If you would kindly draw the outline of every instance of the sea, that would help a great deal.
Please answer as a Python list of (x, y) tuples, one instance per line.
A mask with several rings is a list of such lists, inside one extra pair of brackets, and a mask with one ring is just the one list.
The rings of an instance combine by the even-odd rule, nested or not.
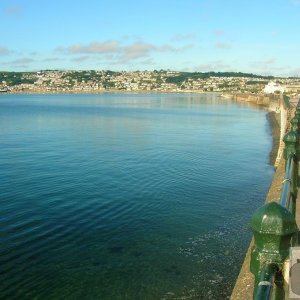
[(227, 299), (230, 295), (251, 239), (250, 220), (252, 213), (263, 203), (274, 173), (274, 167), (268, 162), (272, 144), (272, 133), (265, 109), (223, 98), (218, 94), (128, 94), (0, 95), (0, 299), (42, 299), (136, 300), (177, 299)]

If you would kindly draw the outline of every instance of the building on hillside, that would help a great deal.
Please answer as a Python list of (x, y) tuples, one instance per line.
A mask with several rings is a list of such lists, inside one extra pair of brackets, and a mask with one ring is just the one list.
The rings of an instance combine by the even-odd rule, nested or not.
[(267, 94), (272, 94), (278, 91), (278, 92), (282, 93), (285, 92), (285, 87), (281, 86), (276, 84), (276, 83), (272, 81), (270, 82), (264, 87), (263, 92)]

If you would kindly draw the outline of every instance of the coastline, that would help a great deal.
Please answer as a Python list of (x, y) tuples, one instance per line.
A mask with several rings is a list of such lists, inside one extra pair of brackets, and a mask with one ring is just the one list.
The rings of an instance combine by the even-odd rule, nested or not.
[[(216, 92), (193, 90), (171, 91), (149, 91), (141, 90), (143, 91), (108, 90), (99, 90), (95, 91), (91, 90), (87, 91), (45, 91), (37, 90), (35, 91), (22, 91), (4, 92), (0, 93), (0, 98), (2, 94), (3, 95), (60, 95), (58, 94), (67, 95), (85, 95), (92, 94), (90, 95), (115, 94), (119, 94), (136, 95), (140, 94), (144, 95), (159, 94), (216, 94), (225, 99), (229, 99), (234, 100), (241, 102), (253, 103), (255, 106), (259, 106), (268, 107), (269, 105), (265, 103), (255, 103), (258, 100), (253, 96), (250, 101), (244, 97), (240, 95), (239, 96), (232, 94), (223, 94), (220, 92)], [(279, 121), (277, 115), (274, 111), (269, 111), (266, 116), (272, 132), (273, 141), (271, 150), (269, 156), (269, 163), (274, 165), (277, 155), (280, 142), (280, 126)], [(244, 96), (248, 96), (246, 93)], [(253, 102), (254, 98), (256, 101)]]
[[(140, 94), (144, 95), (159, 94), (216, 94), (225, 99), (229, 99), (234, 100), (241, 102), (253, 103), (255, 106), (260, 106), (267, 107), (266, 103), (259, 103), (259, 104), (247, 99), (247, 100), (243, 97), (238, 97), (233, 94), (223, 94), (220, 92), (203, 91), (195, 90), (169, 91), (170, 90), (160, 91), (149, 91), (143, 90), (139, 91), (111, 90), (99, 90), (95, 91), (91, 90), (87, 91), (82, 90), (78, 91), (46, 91), (36, 90), (34, 91), (14, 91), (4, 92), (0, 93), (0, 98), (2, 94), (3, 95), (60, 95), (58, 94), (67, 95), (90, 95), (115, 94), (119, 94), (136, 95)], [(266, 116), (270, 126), (272, 133), (273, 140), (272, 144), (272, 148), (269, 155), (269, 163), (274, 165), (276, 159), (280, 141), (280, 126), (279, 121), (277, 115), (274, 111), (269, 111)]]
[[(257, 106), (255, 107), (260, 108), (264, 107), (263, 109), (265, 112), (264, 116), (266, 116), (268, 124), (267, 127), (270, 128), (270, 133), (268, 130), (268, 134), (272, 134), (272, 148), (269, 154), (269, 163), (273, 165), (276, 158), (277, 151), (279, 143), (280, 134), (280, 130), (279, 129), (280, 123), (278, 123), (278, 116), (281, 116), (272, 111), (265, 111), (269, 109), (268, 108), (267, 106), (260, 105), (253, 103), (251, 103), (252, 107)], [(154, 92), (156, 93), (134, 93), (128, 92), (125, 94), (165, 94), (161, 92), (160, 93)], [(170, 93), (171, 92), (166, 92), (166, 94), (175, 94), (174, 92)], [(66, 94), (80, 94), (78, 93), (63, 93)], [(116, 94), (124, 94), (126, 93), (122, 93), (116, 92)], [(180, 94), (189, 94), (185, 92), (183, 93), (177, 93)], [(82, 94), (93, 94), (91, 93), (79, 93)], [(217, 94), (215, 93), (208, 93), (211, 94)], [(113, 94), (111, 93), (106, 93), (107, 94)], [(105, 94), (105, 93), (101, 93), (101, 94)], [(17, 93), (20, 94), (22, 93)], [(227, 99), (230, 100), (232, 99)]]
[(156, 91), (149, 91), (143, 90), (137, 91), (131, 90), (133, 91), (117, 90), (95, 90), (97, 91), (92, 90), (84, 91), (85, 90), (75, 91), (47, 91), (31, 90), (29, 91), (16, 91), (4, 92), (0, 93), (0, 97), (2, 95), (19, 95), (26, 94), (24, 95), (37, 94), (44, 95), (57, 94), (55, 95), (64, 94), (97, 94), (221, 94), (223, 93), (219, 92), (210, 92), (195, 90), (189, 90), (175, 91), (177, 90), (172, 91), (168, 90)]
[(274, 166), (277, 157), (280, 141), (280, 124), (278, 118), (278, 114), (277, 114), (273, 111), (269, 111), (266, 116), (267, 119), (271, 130), (272, 132), (272, 147), (269, 156), (269, 163)]
[(280, 97), (273, 95), (261, 95), (257, 94), (257, 95), (246, 93), (240, 93), (238, 94), (226, 94), (226, 98), (235, 100), (236, 102), (250, 103), (255, 107), (263, 107), (268, 111), (266, 116), (271, 131), (272, 137), (272, 146), (269, 155), (269, 164), (275, 167), (276, 157), (277, 159), (280, 143), (280, 126), (281, 128), (280, 122), (279, 105)]
[[(250, 244), (247, 251), (234, 287), (232, 291), (230, 299), (233, 300), (238, 300), (242, 299), (249, 300), (253, 299), (254, 283), (254, 275), (250, 271), (251, 252), (252, 250), (254, 240), (252, 236)], [(269, 107), (269, 112), (267, 116), (272, 131), (273, 141), (272, 150), (270, 154), (270, 159), (274, 162), (274, 157), (280, 149), (279, 145), (281, 141), (280, 140), (280, 133), (281, 129), (286, 127), (285, 122), (282, 123), (282, 119), (283, 117), (288, 124), (290, 120), (290, 114), (282, 114), (282, 109), (280, 114), (274, 112), (279, 110), (280, 108), (273, 105), (269, 106)], [(264, 202), (268, 203), (272, 201), (278, 201), (281, 195), (282, 183), (285, 177), (285, 160), (282, 154), (278, 158), (278, 163), (276, 160), (275, 173), (273, 179)], [(286, 110), (290, 108), (285, 106), (284, 97), (281, 101), (280, 106), (282, 105)]]

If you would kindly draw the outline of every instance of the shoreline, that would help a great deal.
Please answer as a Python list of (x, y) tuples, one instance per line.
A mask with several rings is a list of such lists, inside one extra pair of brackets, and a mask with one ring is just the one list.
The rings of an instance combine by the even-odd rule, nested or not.
[(270, 95), (265, 95), (242, 93), (240, 94), (227, 94), (227, 99), (233, 99), (238, 102), (245, 103), (251, 103), (255, 107), (259, 107), (263, 108), (267, 110), (266, 116), (271, 133), (272, 137), (272, 145), (271, 149), (269, 153), (269, 164), (276, 168), (275, 164), (278, 154), (280, 143), (281, 124), (280, 123), (280, 115), (278, 111), (279, 106), (278, 105), (280, 100), (278, 96)]
[[(245, 99), (235, 99), (235, 96), (232, 94), (225, 94), (225, 95), (220, 92), (216, 92), (206, 91), (208, 92), (194, 90), (176, 91), (131, 91), (113, 90), (101, 91), (96, 91), (36, 91), (4, 92), (0, 93), (0, 98), (2, 94), (3, 95), (66, 95), (87, 95), (120, 94), (135, 95), (142, 94), (140, 95), (171, 94), (215, 94), (225, 99), (232, 100), (239, 102), (252, 103), (258, 107), (264, 107), (269, 106), (264, 103), (254, 103), (251, 101), (245, 101)], [(271, 150), (269, 154), (269, 163), (274, 166), (278, 151), (280, 142), (280, 126), (277, 119), (275, 111), (269, 111), (266, 116), (271, 130), (273, 139), (272, 146)]]
[[(235, 99), (234, 94), (225, 94), (225, 95), (221, 92), (215, 92), (207, 91), (207, 92), (196, 90), (172, 91), (133, 91), (115, 90), (97, 91), (28, 91), (1, 92), (0, 95), (18, 95), (81, 95), (98, 95), (108, 94), (135, 95), (142, 94), (140, 95), (171, 94), (215, 94), (225, 99), (234, 100), (238, 102), (251, 103), (258, 107), (264, 107), (269, 106), (264, 103), (254, 103), (251, 101), (247, 101), (244, 99)], [(271, 150), (269, 154), (269, 163), (274, 166), (278, 151), (280, 142), (280, 124), (278, 123), (278, 119), (275, 112), (269, 110), (266, 116), (270, 127), (273, 140)]]
[(213, 92), (207, 91), (209, 92), (195, 90), (175, 91), (167, 91), (169, 90), (161, 91), (135, 91), (113, 90), (106, 90), (104, 91), (21, 91), (5, 92), (1, 92), (0, 95), (32, 95), (30, 94), (35, 95), (35, 94), (42, 95), (49, 95), (53, 94), (57, 95), (62, 94), (71, 94), (69, 95), (78, 94), (84, 94), (82, 95), (89, 94), (221, 94), (223, 93), (219, 92)]
[(269, 163), (274, 166), (278, 153), (280, 142), (280, 124), (278, 123), (278, 119), (277, 114), (273, 111), (269, 111), (266, 116), (267, 119), (269, 124), (272, 136), (272, 146), (271, 150), (269, 154)]

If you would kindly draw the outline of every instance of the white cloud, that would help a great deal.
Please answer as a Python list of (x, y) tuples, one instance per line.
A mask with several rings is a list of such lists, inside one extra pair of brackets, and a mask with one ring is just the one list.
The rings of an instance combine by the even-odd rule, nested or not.
[(137, 59), (143, 57), (143, 58), (149, 56), (149, 53), (154, 50), (155, 50), (156, 47), (154, 45), (141, 42), (137, 42), (122, 49), (123, 54), (122, 52), (121, 60), (127, 61), (128, 60)]
[(223, 30), (219, 29), (220, 30), (215, 30), (214, 33), (216, 36), (221, 36), (225, 35), (225, 32)]
[(229, 49), (233, 46), (232, 45), (228, 43), (219, 42), (214, 45), (216, 47), (214, 48), (221, 49)]
[(178, 34), (174, 35), (171, 39), (172, 42), (177, 42), (192, 41), (196, 40), (196, 35), (192, 33), (189, 33), (185, 34)]
[(201, 64), (195, 67), (195, 70), (198, 71), (202, 72), (215, 71), (231, 71), (232, 69), (231, 65), (228, 64), (221, 60), (217, 60), (205, 64)]
[(87, 60), (90, 59), (90, 56), (86, 55), (87, 56), (80, 56), (72, 59), (72, 61), (76, 62), (80, 62), (79, 63)]
[(30, 64), (34, 62), (34, 60), (30, 58), (20, 58), (22, 59), (17, 59), (3, 63), (1, 64), (8, 66), (13, 66), (15, 68), (27, 68), (31, 65)]
[(295, 76), (299, 77), (300, 75), (300, 67), (296, 68), (290, 68), (286, 75), (287, 76)]
[(9, 62), (6, 64), (15, 64), (13, 65), (22, 64), (28, 64), (34, 62), (34, 60), (30, 58), (20, 58), (22, 59), (17, 59)]
[(276, 59), (271, 57), (272, 58), (267, 58), (263, 60), (251, 62), (250, 65), (255, 67), (257, 68), (261, 68), (266, 69), (264, 68), (272, 66), (276, 64)]
[(11, 52), (8, 48), (4, 47), (0, 47), (0, 56), (5, 55), (7, 55), (11, 53)]
[(294, 5), (299, 6), (300, 4), (300, 0), (293, 0), (290, 2)]
[(264, 64), (269, 65), (274, 65), (272, 64), (276, 63), (276, 59), (275, 58), (271, 58), (266, 60), (265, 59)]
[(5, 8), (4, 11), (6, 15), (10, 15), (11, 16), (20, 14), (23, 10), (23, 7), (19, 5), (15, 5), (17, 4), (13, 5), (12, 5)]
[[(175, 47), (169, 44), (160, 45), (156, 45), (151, 43), (147, 43), (142, 41), (138, 41), (128, 44), (124, 44), (118, 41), (107, 41), (103, 42), (94, 42), (87, 45), (77, 44), (72, 45), (68, 47), (59, 47), (54, 50), (61, 53), (74, 55), (75, 54), (88, 54), (91, 56), (99, 55), (111, 63), (126, 63), (131, 61), (150, 58), (153, 53), (177, 53), (185, 51), (193, 47), (193, 45), (191, 44), (180, 47)], [(74, 58), (74, 60), (82, 61), (82, 58)], [(85, 55), (83, 59), (86, 59)]]
[(62, 47), (57, 48), (56, 50), (60, 52), (70, 53), (77, 54), (79, 53), (84, 54), (90, 53), (95, 54), (102, 54), (115, 52), (119, 51), (119, 47), (120, 47), (119, 43), (116, 41), (107, 41), (103, 42), (95, 42), (88, 44), (90, 45), (75, 44), (70, 46), (66, 48)]
[[(290, 67), (286, 65), (282, 65), (278, 62), (276, 58), (270, 57), (271, 58), (267, 58), (257, 61), (249, 62), (249, 66), (252, 73), (258, 73), (264, 75), (269, 75), (286, 76), (285, 74), (287, 73), (290, 68)], [(287, 75), (290, 76), (290, 75), (291, 74)]]
[(63, 59), (56, 57), (48, 57), (50, 58), (46, 58), (42, 61), (47, 62), (53, 62), (60, 61)]

